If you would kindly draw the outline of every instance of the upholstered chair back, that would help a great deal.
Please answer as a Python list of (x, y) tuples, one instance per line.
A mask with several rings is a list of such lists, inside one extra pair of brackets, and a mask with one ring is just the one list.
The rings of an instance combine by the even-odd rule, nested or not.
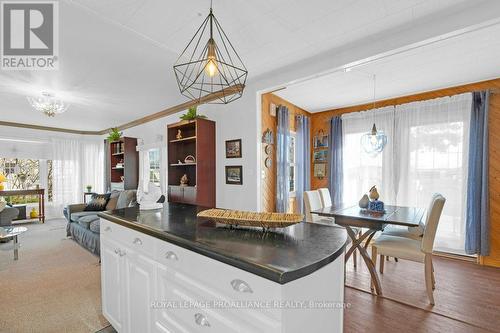
[(432, 198), (428, 209), (427, 214), (424, 233), (422, 241), (421, 250), (425, 253), (432, 253), (433, 247), (438, 225), (440, 218), (446, 199), (440, 194), (434, 194)]
[(323, 207), (327, 207), (332, 206), (332, 202), (330, 192), (328, 188), (322, 188), (318, 189), (318, 191), (320, 194)]
[(323, 208), (322, 204), (321, 197), (319, 192), (315, 190), (316, 191), (305, 191), (304, 194), (304, 201), (306, 213), (306, 221), (309, 222), (313, 222), (313, 217), (311, 213), (311, 211), (317, 210)]

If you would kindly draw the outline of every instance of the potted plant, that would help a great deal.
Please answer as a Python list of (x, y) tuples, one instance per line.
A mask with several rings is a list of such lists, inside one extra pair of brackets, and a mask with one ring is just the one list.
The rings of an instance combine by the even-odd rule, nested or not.
[(119, 132), (118, 128), (111, 128), (107, 138), (108, 141), (111, 142), (117, 141), (121, 138), (122, 134), (122, 132)]
[(201, 115), (197, 114), (197, 106), (194, 106), (189, 108), (187, 113), (180, 116), (180, 119), (187, 121), (194, 120), (198, 118), (208, 118), (204, 115)]
[(87, 193), (91, 193), (92, 189), (92, 186), (91, 185), (87, 185), (86, 187), (87, 191)]

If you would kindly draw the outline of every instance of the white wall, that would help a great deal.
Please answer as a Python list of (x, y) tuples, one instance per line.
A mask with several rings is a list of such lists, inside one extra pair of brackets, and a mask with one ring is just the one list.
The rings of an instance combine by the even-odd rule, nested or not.
[[(198, 113), (206, 115), (211, 120), (216, 121), (216, 207), (226, 208), (257, 210), (257, 184), (256, 180), (257, 174), (256, 162), (257, 144), (256, 140), (257, 130), (256, 109), (248, 109), (248, 105), (253, 105), (248, 100), (251, 95), (245, 93), (241, 100), (225, 105), (203, 105), (198, 108)], [(141, 138), (145, 145), (152, 144), (158, 141), (158, 135), (162, 135), (164, 145), (166, 138), (166, 125), (177, 122), (182, 112), (152, 122), (123, 131), (125, 136)], [(243, 165), (243, 185), (225, 185), (225, 165)], [(225, 140), (242, 139), (242, 159), (225, 159)]]

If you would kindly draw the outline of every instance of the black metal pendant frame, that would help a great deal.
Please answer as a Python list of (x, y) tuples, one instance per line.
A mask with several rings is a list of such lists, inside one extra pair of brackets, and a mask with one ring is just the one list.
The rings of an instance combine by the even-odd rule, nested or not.
[[(203, 97), (212, 94), (216, 94), (218, 98), (207, 103), (214, 104), (226, 104), (235, 100), (242, 96), (245, 85), (248, 72), (241, 59), (226, 35), (210, 8), (210, 12), (196, 32), (174, 65), (174, 71), (181, 94), (192, 100), (201, 101)], [(217, 66), (216, 75), (210, 76), (207, 72), (207, 67), (211, 61)], [(207, 41), (205, 45), (200, 42), (206, 39)], [(215, 62), (212, 55), (215, 54)]]

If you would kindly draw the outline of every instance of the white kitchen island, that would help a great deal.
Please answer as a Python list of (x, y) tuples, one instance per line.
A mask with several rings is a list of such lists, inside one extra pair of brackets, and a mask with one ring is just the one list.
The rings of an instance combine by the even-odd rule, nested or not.
[(260, 230), (232, 229), (196, 217), (199, 207), (179, 204), (165, 204), (164, 209), (156, 211), (143, 211), (133, 208), (101, 213), (101, 269), (103, 314), (118, 332), (167, 332), (171, 333), (218, 332), (282, 332), (287, 333), (342, 332), (343, 324), (344, 254), (347, 236), (343, 229), (321, 225), (303, 223), (277, 231), (264, 233)]

